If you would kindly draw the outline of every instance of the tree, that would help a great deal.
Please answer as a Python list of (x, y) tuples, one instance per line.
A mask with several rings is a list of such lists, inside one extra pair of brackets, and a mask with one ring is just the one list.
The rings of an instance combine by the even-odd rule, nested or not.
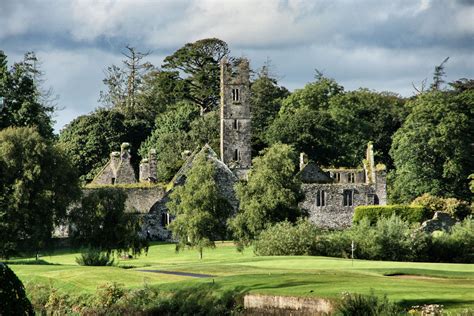
[(433, 82), (430, 86), (431, 90), (439, 90), (441, 89), (441, 85), (445, 82), (443, 78), (444, 76), (445, 78), (445, 65), (449, 59), (449, 57), (446, 57), (440, 65), (436, 66), (434, 71), (433, 78)]
[(46, 246), (51, 237), (54, 224), (58, 224), (66, 217), (66, 209), (73, 200), (77, 199), (80, 193), (77, 175), (60, 146), (55, 146), (48, 140), (41, 136), (35, 128), (29, 127), (27, 128), (8, 128), (0, 131), (0, 257), (8, 257), (21, 251), (31, 250), (37, 252)]
[(100, 101), (106, 106), (110, 108), (116, 108), (128, 117), (135, 118), (138, 111), (139, 111), (137, 101), (138, 95), (142, 88), (145, 74), (154, 68), (149, 62), (142, 62), (142, 59), (149, 55), (149, 53), (143, 53), (136, 50), (136, 48), (126, 45), (126, 52), (122, 53), (126, 59), (122, 61), (123, 68), (113, 65), (108, 67), (105, 71), (106, 78), (103, 81), (107, 87), (107, 91), (101, 91), (100, 96)]
[(261, 156), (253, 159), (253, 167), (248, 176), (248, 182), (241, 182), (236, 185), (236, 193), (240, 203), (238, 214), (230, 221), (230, 226), (239, 247), (249, 244), (263, 230), (269, 225), (285, 220), (294, 222), (301, 214), (298, 204), (302, 197), (300, 187), (300, 183), (295, 176), (295, 168), (296, 154), (293, 148), (288, 145), (277, 143), (263, 151)]
[(8, 71), (7, 58), (3, 51), (0, 51), (0, 97), (3, 97), (3, 106), (0, 110), (0, 129), (8, 127), (14, 127), (35, 126), (40, 134), (44, 137), (53, 138), (53, 132), (51, 116), (54, 110), (54, 105), (42, 103), (42, 101), (46, 102), (46, 94), (42, 94), (37, 80), (42, 75), (36, 65), (37, 59), (34, 53), (30, 52), (25, 54), (23, 61), (16, 63)]
[(186, 87), (186, 93), (185, 97), (190, 100), (199, 107), (201, 115), (213, 109), (218, 105), (219, 99), (219, 95), (220, 61), (230, 53), (227, 43), (216, 38), (210, 38), (197, 41), (193, 43), (188, 43), (169, 56), (164, 59), (163, 69), (178, 71), (184, 75), (180, 78), (184, 83)]
[(251, 83), (251, 95), (252, 125), (252, 149), (256, 154), (265, 147), (265, 131), (277, 115), (281, 105), (282, 99), (286, 98), (290, 93), (285, 87), (279, 86), (277, 80), (269, 75), (268, 65), (264, 65), (258, 74), (258, 78)]
[[(91, 181), (99, 170), (98, 169), (103, 167), (108, 160), (111, 152), (120, 148), (121, 143), (130, 141), (128, 138), (127, 128), (124, 124), (125, 116), (115, 111), (102, 109), (87, 115), (79, 116), (63, 128), (60, 134), (59, 142), (64, 148), (67, 154), (71, 159), (73, 166), (79, 170), (80, 177), (82, 181), (87, 182)], [(138, 144), (132, 144), (132, 150), (138, 148)]]
[(392, 146), (390, 152), (396, 168), (391, 174), (391, 200), (398, 202), (409, 202), (424, 193), (442, 197), (454, 197), (469, 201), (471, 197), (468, 184), (468, 177), (474, 168), (474, 155), (472, 146), (474, 119), (474, 90), (470, 89), (462, 92), (455, 91), (433, 91), (418, 95), (415, 99), (408, 103), (411, 111), (401, 128), (394, 134)]
[(366, 145), (369, 141), (373, 142), (376, 153), (376, 160), (387, 165), (388, 168), (392, 168), (393, 163), (389, 154), (392, 136), (402, 124), (407, 114), (407, 110), (404, 106), (404, 100), (395, 94), (386, 92), (377, 92), (366, 89), (359, 89), (359, 90), (342, 93), (335, 96), (329, 100), (329, 112), (337, 127), (337, 137), (340, 142), (340, 153), (334, 164), (338, 165), (355, 166), (359, 165), (365, 156)]
[(24, 286), (22, 283), (10, 268), (6, 264), (0, 263), (0, 315), (35, 315), (32, 305), (26, 295)]
[(171, 214), (177, 218), (167, 226), (173, 233), (173, 237), (178, 241), (177, 248), (178, 250), (184, 247), (196, 248), (199, 252), (200, 259), (202, 259), (202, 252), (205, 247), (215, 247), (215, 241), (226, 236), (226, 223), (231, 213), (232, 208), (229, 203), (219, 192), (216, 182), (216, 169), (214, 163), (201, 153), (194, 161), (192, 167), (189, 171), (184, 185), (176, 187), (170, 195), (170, 201), (167, 205)]
[(139, 218), (137, 214), (129, 213), (125, 213), (125, 203), (127, 196), (121, 189), (113, 188), (101, 188), (88, 191), (81, 200), (80, 207), (73, 208), (69, 216), (70, 222), (72, 229), (70, 234), (73, 241), (77, 246), (85, 246), (107, 252), (109, 254), (114, 251), (127, 253), (131, 251), (133, 255), (139, 255), (143, 250), (148, 251), (148, 243), (146, 239), (139, 234), (141, 228)]

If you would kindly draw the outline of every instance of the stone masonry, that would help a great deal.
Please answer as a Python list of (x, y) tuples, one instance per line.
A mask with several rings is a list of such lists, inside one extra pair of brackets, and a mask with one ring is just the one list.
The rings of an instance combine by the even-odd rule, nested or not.
[(302, 189), (305, 195), (304, 201), (300, 203), (300, 207), (308, 213), (310, 220), (318, 226), (323, 228), (336, 229), (346, 228), (351, 226), (355, 207), (362, 205), (385, 205), (387, 200), (386, 195), (386, 173), (384, 168), (375, 168), (373, 157), (373, 149), (370, 143), (367, 149), (367, 155), (363, 168), (347, 169), (338, 168), (322, 169), (311, 161), (306, 163), (304, 154), (300, 159), (300, 171), (298, 175), (302, 182)]
[(225, 164), (240, 178), (245, 178), (246, 174), (251, 166), (251, 123), (250, 100), (250, 92), (249, 63), (247, 59), (240, 59), (230, 62), (225, 58), (221, 64), (221, 81), (220, 134), (220, 140), (221, 161)]
[(135, 172), (131, 164), (130, 159), (131, 158), (130, 151), (130, 147), (129, 143), (122, 143), (120, 152), (112, 152), (110, 155), (110, 159), (109, 161), (93, 180), (91, 184), (105, 185), (126, 184), (135, 183), (137, 182)]

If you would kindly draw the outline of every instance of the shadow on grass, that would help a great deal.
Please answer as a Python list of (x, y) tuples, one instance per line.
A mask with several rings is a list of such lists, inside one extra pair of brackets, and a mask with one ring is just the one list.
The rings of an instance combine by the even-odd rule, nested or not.
[(25, 259), (23, 260), (12, 260), (0, 261), (0, 262), (4, 263), (8, 265), (60, 265), (60, 264), (48, 262), (42, 259), (34, 260)]

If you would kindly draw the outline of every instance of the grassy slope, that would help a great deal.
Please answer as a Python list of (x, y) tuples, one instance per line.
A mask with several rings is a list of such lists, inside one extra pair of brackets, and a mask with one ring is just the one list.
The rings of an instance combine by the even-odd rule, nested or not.
[[(119, 265), (130, 265), (140, 268), (211, 274), (215, 276), (212, 280), (143, 272), (115, 267), (80, 267), (75, 264), (76, 253), (67, 253), (42, 257), (43, 260), (55, 265), (10, 265), (23, 282), (33, 281), (51, 284), (66, 291), (77, 292), (93, 292), (99, 284), (114, 281), (121, 283), (128, 287), (142, 286), (144, 282), (168, 290), (214, 282), (213, 286), (218, 293), (227, 290), (267, 294), (330, 297), (338, 297), (342, 291), (369, 293), (373, 289), (376, 294), (387, 294), (390, 299), (410, 305), (425, 303), (441, 303), (452, 309), (469, 307), (474, 309), (474, 265), (466, 264), (446, 264), (391, 262), (356, 260), (352, 264), (351, 260), (325, 257), (255, 257), (250, 249), (239, 255), (230, 243), (219, 244), (216, 249), (204, 251), (204, 260), (199, 260), (196, 251), (185, 251), (178, 254), (174, 252), (174, 245), (164, 244), (152, 246), (147, 256), (119, 261)], [(429, 279), (405, 279), (383, 275), (396, 273), (436, 277)]]

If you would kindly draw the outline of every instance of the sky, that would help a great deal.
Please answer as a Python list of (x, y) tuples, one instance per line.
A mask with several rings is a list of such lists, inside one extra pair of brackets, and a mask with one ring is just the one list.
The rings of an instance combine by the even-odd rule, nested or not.
[(407, 97), (414, 94), (413, 84), (419, 87), (424, 78), (431, 80), (434, 68), (449, 56), (445, 69), (448, 81), (464, 78), (474, 78), (474, 0), (280, 0), (55, 0), (0, 0), (0, 49), (6, 53), (10, 64), (21, 59), (25, 52), (35, 50), (45, 74), (45, 87), (52, 87), (59, 98), (57, 102), (59, 109), (54, 116), (56, 132), (77, 116), (89, 113), (98, 106), (99, 92), (105, 88), (102, 82), (105, 67), (113, 64), (120, 65), (125, 45), (131, 45), (141, 51), (152, 51), (147, 60), (159, 67), (164, 58), (187, 43), (206, 38), (215, 37), (227, 42), (232, 56), (249, 58), (253, 69), (258, 69), (269, 59), (273, 65), (271, 73), (279, 79), (279, 83), (291, 90), (297, 89), (314, 80), (315, 68), (334, 79), (348, 91), (362, 87), (378, 91), (391, 91)]

